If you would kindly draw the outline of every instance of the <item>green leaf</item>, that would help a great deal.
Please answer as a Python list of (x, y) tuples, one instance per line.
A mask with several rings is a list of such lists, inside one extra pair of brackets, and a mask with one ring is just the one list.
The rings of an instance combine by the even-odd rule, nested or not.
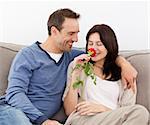
[(86, 62), (85, 66), (84, 71), (87, 76), (88, 76), (92, 73), (91, 68), (88, 62), (87, 64)]
[(88, 51), (88, 56), (90, 57), (93, 53), (94, 52)]
[(96, 77), (94, 75), (94, 81), (93, 81), (96, 86)]
[(91, 77), (94, 81), (94, 75), (91, 75)]
[(90, 75), (90, 76), (92, 79), (94, 84), (96, 85), (96, 76), (93, 74)]
[[(93, 64), (89, 62), (84, 63), (83, 65), (79, 64), (76, 65), (72, 72), (76, 69), (82, 68), (83, 69), (85, 74), (87, 75), (85, 76), (90, 76), (92, 79), (95, 85), (96, 85), (96, 78), (94, 74), (93, 73)], [(73, 87), (74, 89), (79, 88), (82, 86), (83, 86), (84, 82), (82, 80), (81, 81), (79, 77), (77, 78), (75, 83), (73, 83)]]
[(78, 64), (73, 68), (72, 72), (76, 69), (78, 69), (83, 66), (80, 64)]
[(79, 80), (73, 84), (73, 88), (76, 89), (76, 88), (80, 88), (80, 86), (83, 86), (83, 81)]
[(81, 67), (81, 64), (78, 64), (74, 67), (78, 69)]

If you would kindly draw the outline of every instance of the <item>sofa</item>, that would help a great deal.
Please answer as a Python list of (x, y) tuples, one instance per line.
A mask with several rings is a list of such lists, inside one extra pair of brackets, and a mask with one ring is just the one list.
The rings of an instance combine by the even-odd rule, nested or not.
[[(146, 107), (150, 113), (150, 64), (149, 66), (150, 60), (150, 50), (139, 50), (137, 51), (120, 51), (120, 55), (124, 56), (137, 70), (138, 71), (137, 84), (138, 91), (137, 96), (137, 104), (140, 104)], [(10, 43), (6, 43), (0, 42), (0, 96), (5, 94), (5, 89), (6, 91), (8, 81), (7, 80), (8, 75), (11, 64), (13, 59), (18, 51), (23, 47), (25, 46), (21, 45), (18, 45)], [(61, 110), (52, 118), (62, 121), (66, 119), (66, 116), (63, 109), (62, 107)]]

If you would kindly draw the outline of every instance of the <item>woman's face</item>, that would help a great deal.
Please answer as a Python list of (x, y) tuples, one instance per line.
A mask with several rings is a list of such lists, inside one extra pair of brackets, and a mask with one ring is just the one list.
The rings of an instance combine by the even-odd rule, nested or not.
[(87, 48), (89, 49), (90, 48), (94, 48), (96, 52), (96, 56), (92, 57), (91, 59), (96, 62), (98, 61), (102, 61), (103, 60), (104, 61), (107, 54), (107, 50), (103, 44), (100, 39), (100, 37), (98, 33), (92, 33), (89, 37), (88, 44)]

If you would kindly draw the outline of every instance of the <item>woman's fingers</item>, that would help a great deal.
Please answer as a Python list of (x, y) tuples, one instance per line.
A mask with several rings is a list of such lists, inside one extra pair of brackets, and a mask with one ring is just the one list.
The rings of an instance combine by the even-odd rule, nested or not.
[(74, 58), (74, 61), (77, 62), (87, 62), (91, 59), (90, 58), (87, 54), (83, 54), (81, 55), (80, 55)]
[(84, 101), (82, 102), (77, 104), (76, 108), (77, 112), (79, 112), (80, 115), (92, 115), (93, 114), (92, 111), (91, 106), (89, 102)]
[(78, 111), (80, 115), (93, 115), (94, 113), (92, 109), (93, 108), (87, 107), (83, 107), (85, 108), (82, 108)]
[(86, 106), (87, 102), (85, 101), (81, 101), (83, 102), (78, 103), (75, 108), (81, 108), (81, 106)]

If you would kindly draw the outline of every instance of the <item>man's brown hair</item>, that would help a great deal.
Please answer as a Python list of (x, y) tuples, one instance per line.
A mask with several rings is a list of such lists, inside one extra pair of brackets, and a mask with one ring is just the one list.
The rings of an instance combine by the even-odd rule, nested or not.
[(49, 18), (47, 23), (48, 29), (48, 34), (51, 35), (51, 27), (54, 26), (60, 31), (62, 29), (62, 25), (65, 20), (65, 18), (70, 18), (77, 19), (81, 16), (80, 15), (73, 11), (67, 8), (63, 8), (65, 9), (61, 9), (57, 10), (51, 14)]

